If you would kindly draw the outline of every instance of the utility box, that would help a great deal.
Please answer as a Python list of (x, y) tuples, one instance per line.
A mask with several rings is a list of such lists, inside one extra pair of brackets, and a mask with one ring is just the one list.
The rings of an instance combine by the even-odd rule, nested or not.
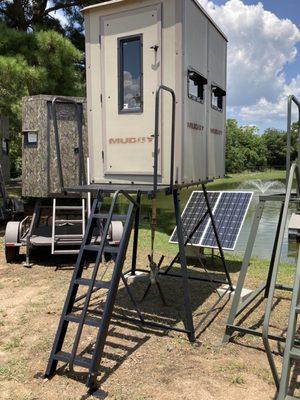
[(3, 178), (5, 183), (9, 182), (10, 178), (10, 169), (9, 148), (9, 121), (8, 117), (0, 116), (0, 136), (1, 144), (0, 159), (2, 171)]
[[(151, 184), (153, 180), (155, 101), (156, 91), (161, 84), (173, 89), (176, 95), (176, 125), (174, 179), (179, 185), (186, 185), (202, 182), (208, 179), (223, 177), (225, 172), (226, 96), (226, 69), (227, 39), (197, 1), (191, 0), (115, 0), (84, 8), (86, 36), (87, 89), (89, 149), (92, 183), (116, 183)], [(172, 103), (168, 93), (163, 93), (160, 110), (158, 175), (158, 183), (163, 186), (170, 182)]]
[[(86, 116), (86, 102), (84, 98), (76, 98), (70, 97), (58, 98), (55, 107), (52, 103), (55, 96), (39, 95), (38, 96), (24, 97), (22, 104), (22, 129), (23, 133), (22, 150), (22, 195), (28, 197), (45, 198), (58, 195), (63, 193), (63, 188), (76, 186), (82, 183), (82, 177), (84, 165), (88, 156), (88, 146)], [(80, 157), (80, 148), (83, 148), (83, 157)], [(78, 117), (80, 121), (81, 133), (79, 132)], [(57, 122), (57, 136), (55, 129), (55, 122)], [(80, 138), (82, 133), (82, 142)], [(54, 119), (54, 111), (56, 116)]]

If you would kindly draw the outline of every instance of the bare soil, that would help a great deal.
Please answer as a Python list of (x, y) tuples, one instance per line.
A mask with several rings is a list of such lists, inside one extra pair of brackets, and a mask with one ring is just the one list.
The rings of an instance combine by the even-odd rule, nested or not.
[[(190, 344), (185, 335), (181, 333), (144, 328), (114, 318), (111, 325), (99, 376), (99, 390), (92, 395), (87, 394), (85, 383), (86, 375), (84, 371), (73, 373), (62, 363), (58, 372), (51, 380), (42, 379), (46, 366), (71, 276), (74, 259), (66, 259), (56, 271), (58, 259), (42, 254), (30, 270), (19, 264), (6, 264), (1, 243), (0, 266), (0, 399), (29, 400), (113, 399), (118, 400), (165, 400), (184, 399), (189, 400), (230, 399), (235, 400), (274, 399), (275, 388), (261, 340), (255, 337), (235, 335), (231, 343), (225, 345), (221, 344), (230, 303), (223, 300), (215, 309), (206, 323), (200, 326), (196, 344)], [(161, 278), (161, 284), (168, 304), (164, 307), (154, 287), (140, 307), (151, 321), (161, 321), (181, 328), (183, 315), (181, 281), (173, 278)], [(192, 303), (196, 326), (218, 298), (210, 284), (191, 281)], [(286, 324), (289, 307), (288, 295), (279, 292), (272, 321), (272, 330), (281, 334)], [(120, 285), (115, 310), (118, 314), (136, 316), (123, 285)], [(91, 328), (85, 331), (81, 351), (86, 354), (91, 351), (95, 337), (95, 330)], [(259, 326), (263, 313), (263, 304), (259, 304), (246, 322), (246, 326)], [(146, 282), (135, 282), (131, 287), (136, 297), (140, 299), (145, 289)], [(282, 362), (282, 346), (273, 344), (274, 355), (279, 370)], [(97, 292), (92, 301), (94, 310), (101, 309), (104, 299)], [(231, 268), (234, 281), (238, 277), (239, 266), (236, 262)], [(139, 254), (140, 267), (145, 267), (146, 254)], [(248, 284), (254, 287), (258, 282), (257, 276), (252, 276)], [(194, 274), (204, 274), (200, 269), (191, 267)], [(72, 336), (67, 335), (67, 349), (72, 343)], [(220, 275), (211, 269), (211, 276)]]

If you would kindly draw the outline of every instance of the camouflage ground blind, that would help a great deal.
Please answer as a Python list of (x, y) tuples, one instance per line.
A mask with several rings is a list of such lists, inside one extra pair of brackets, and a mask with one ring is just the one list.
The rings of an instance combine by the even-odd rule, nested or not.
[(0, 117), (0, 136), (1, 144), (0, 159), (2, 170), (3, 176), (6, 183), (10, 180), (10, 170), (9, 149), (9, 121), (7, 117), (1, 116)]
[[(61, 193), (61, 188), (59, 176), (59, 169), (55, 136), (52, 101), (54, 96), (41, 95), (23, 98), (22, 111), (23, 150), (22, 151), (22, 195), (30, 197), (43, 198), (55, 196)], [(58, 102), (56, 109), (57, 120), (58, 124), (59, 144), (61, 155), (62, 172), (64, 184), (64, 187), (71, 187), (78, 186), (79, 182), (79, 135), (77, 121), (76, 106), (71, 103), (64, 103)], [(70, 97), (68, 98), (76, 101), (82, 111), (82, 130), (84, 155), (83, 159), (85, 170), (88, 151), (87, 126), (86, 119), (86, 102), (84, 98), (76, 98)]]

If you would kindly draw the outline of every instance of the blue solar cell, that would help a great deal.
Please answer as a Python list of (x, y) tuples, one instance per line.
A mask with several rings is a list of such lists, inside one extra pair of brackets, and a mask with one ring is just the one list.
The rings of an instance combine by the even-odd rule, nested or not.
[[(233, 250), (235, 246), (243, 223), (251, 201), (253, 192), (208, 192), (208, 196), (213, 212), (218, 233), (223, 249)], [(202, 191), (195, 191), (192, 194), (183, 212), (182, 217), (185, 240), (192, 232), (196, 225), (207, 212), (207, 208), (204, 195)], [(188, 243), (198, 246), (205, 247), (218, 248), (212, 225), (208, 215), (207, 215), (198, 229), (193, 235)], [(175, 229), (170, 239), (170, 243), (178, 243), (177, 230)]]
[[(185, 241), (192, 232), (196, 225), (201, 219), (207, 211), (207, 208), (204, 196), (202, 191), (194, 191), (190, 197), (186, 206), (182, 214), (183, 230)], [(207, 215), (204, 220), (189, 242), (192, 244), (199, 245), (200, 240), (207, 225), (209, 218)], [(220, 195), (220, 192), (208, 192), (208, 197), (212, 208), (214, 207)], [(176, 227), (171, 237), (170, 242), (178, 242), (177, 230)]]
[[(223, 249), (228, 249), (233, 250), (235, 246), (246, 214), (253, 194), (249, 192), (223, 192), (220, 198), (217, 206), (214, 212), (214, 217), (221, 244)], [(211, 222), (209, 222), (207, 229), (200, 243), (201, 246), (208, 247), (217, 248), (217, 243)]]

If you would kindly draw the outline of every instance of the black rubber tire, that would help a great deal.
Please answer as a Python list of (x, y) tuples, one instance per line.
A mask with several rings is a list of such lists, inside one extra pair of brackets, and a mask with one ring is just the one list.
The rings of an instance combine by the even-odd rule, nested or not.
[(18, 261), (19, 257), (19, 247), (15, 246), (17, 247), (10, 246), (6, 246), (5, 248), (5, 252), (6, 262), (9, 263), (14, 263)]

